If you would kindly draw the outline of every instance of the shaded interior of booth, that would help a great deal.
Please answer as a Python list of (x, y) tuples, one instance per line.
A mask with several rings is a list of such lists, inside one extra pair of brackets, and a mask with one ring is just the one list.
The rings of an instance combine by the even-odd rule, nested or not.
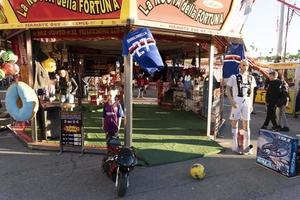
[[(156, 145), (162, 141), (171, 141), (170, 145), (176, 143), (183, 148), (187, 148), (187, 144), (197, 145), (200, 144), (209, 148), (215, 146), (208, 143), (206, 137), (206, 118), (191, 112), (186, 112), (150, 105), (134, 105), (133, 118), (133, 145), (144, 148), (150, 145)], [(50, 37), (35, 37), (35, 32), (41, 30), (32, 30), (32, 41), (39, 41), (45, 45), (49, 45), (57, 52), (54, 56), (58, 62), (57, 69), (68, 68), (80, 73), (80, 77), (101, 75), (103, 73), (108, 73), (107, 65), (115, 65), (117, 59), (122, 62), (122, 40), (125, 33), (126, 29), (119, 28), (122, 30), (115, 35), (108, 35), (97, 37), (77, 37), (61, 36), (57, 38)], [(177, 66), (179, 68), (177, 61), (185, 65), (190, 65), (195, 61), (195, 57), (201, 57), (199, 66), (201, 67), (201, 60), (206, 60), (205, 65), (208, 65), (210, 43), (213, 41), (216, 47), (215, 56), (223, 54), (228, 41), (222, 37), (213, 37), (209, 35), (185, 33), (151, 29), (153, 35), (160, 53), (165, 61), (173, 62), (173, 68)], [(85, 136), (85, 144), (93, 146), (105, 146), (105, 136), (101, 128), (102, 106), (95, 106), (91, 104), (83, 99), (79, 98), (77, 103), (82, 105), (75, 107), (75, 111), (82, 111)], [(59, 112), (55, 111), (47, 113), (44, 120), (44, 127), (40, 127), (38, 133), (38, 139), (42, 141), (47, 141), (58, 142), (57, 137), (60, 133), (60, 123)], [(41, 128), (45, 132), (50, 129), (57, 133), (50, 133), (53, 137), (47, 138), (46, 133), (41, 134)], [(65, 64), (62, 52), (67, 48), (68, 62)], [(30, 135), (32, 134), (31, 128), (26, 128), (26, 132)], [(123, 138), (124, 129), (121, 129), (119, 137)], [(221, 149), (217, 144), (216, 149)], [(199, 138), (203, 141), (199, 143)], [(87, 66), (89, 64), (94, 66)]]

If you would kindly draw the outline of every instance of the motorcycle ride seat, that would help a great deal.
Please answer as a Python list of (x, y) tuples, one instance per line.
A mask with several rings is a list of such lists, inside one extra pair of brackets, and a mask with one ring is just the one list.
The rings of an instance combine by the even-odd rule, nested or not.
[(114, 147), (121, 146), (121, 144), (118, 137), (114, 136), (110, 136), (107, 142), (107, 145), (110, 146)]

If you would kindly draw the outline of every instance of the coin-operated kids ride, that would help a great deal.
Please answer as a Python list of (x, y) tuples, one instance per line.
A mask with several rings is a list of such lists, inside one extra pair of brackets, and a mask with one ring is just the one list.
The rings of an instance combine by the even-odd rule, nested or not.
[(114, 136), (109, 136), (107, 140), (107, 154), (102, 161), (102, 168), (103, 172), (107, 174), (115, 183), (115, 185), (117, 188), (117, 193), (119, 197), (122, 197), (126, 195), (127, 189), (129, 185), (129, 172), (131, 172), (134, 168), (137, 163), (137, 159), (133, 149), (129, 147), (126, 147), (122, 146), (120, 142), (118, 137)]

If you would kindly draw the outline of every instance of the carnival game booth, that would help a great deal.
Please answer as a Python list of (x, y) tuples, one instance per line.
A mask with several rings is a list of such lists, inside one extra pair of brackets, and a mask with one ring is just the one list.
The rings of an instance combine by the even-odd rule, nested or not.
[[(266, 71), (270, 71), (275, 70), (281, 73), (282, 74), (284, 74), (284, 78), (287, 83), (288, 83), (289, 87), (289, 93), (290, 101), (286, 109), (286, 112), (290, 114), (294, 114), (295, 110), (296, 97), (298, 93), (299, 89), (300, 69), (300, 63), (270, 63), (266, 64), (262, 64), (260, 67)], [(265, 99), (266, 91), (265, 89), (258, 89), (257, 94), (255, 101), (258, 103), (265, 103)]]
[[(237, 0), (177, 1), (162, 1), (140, 0), (133, 1), (117, 0), (99, 0), (84, 2), (79, 0), (67, 1), (40, 1), (2, 0), (1, 5), (1, 29), (5, 30), (6, 39), (12, 41), (14, 51), (20, 57), (21, 75), (22, 80), (33, 87), (36, 80), (34, 67), (35, 51), (34, 41), (37, 41), (46, 55), (55, 57), (58, 67), (62, 69), (70, 69), (80, 76), (85, 73), (102, 75), (104, 69), (107, 73), (108, 64), (115, 65), (122, 55), (122, 39), (129, 32), (147, 26), (151, 31), (162, 54), (170, 57), (181, 48), (187, 58), (195, 58), (195, 68), (201, 68), (201, 58), (209, 58), (207, 77), (213, 77), (214, 56), (223, 54), (230, 38), (240, 38), (241, 28), (251, 10), (253, 1), (242, 2)], [(126, 111), (125, 130), (125, 144), (131, 147), (132, 139), (132, 64), (132, 54), (123, 57), (125, 80), (125, 107)], [(213, 79), (208, 79), (207, 136), (214, 138), (215, 134), (211, 132), (211, 116)], [(32, 137), (33, 141), (37, 141), (36, 124), (35, 118), (31, 123), (33, 132)], [(138, 51), (143, 47), (142, 43), (138, 43)]]

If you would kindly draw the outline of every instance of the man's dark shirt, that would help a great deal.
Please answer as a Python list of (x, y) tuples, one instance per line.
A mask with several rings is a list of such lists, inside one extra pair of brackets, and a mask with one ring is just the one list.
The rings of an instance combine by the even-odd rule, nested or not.
[(270, 104), (277, 104), (277, 102), (280, 96), (281, 92), (281, 84), (282, 84), (281, 80), (277, 79), (275, 80), (273, 80), (268, 82), (268, 86), (266, 96), (266, 102)]

